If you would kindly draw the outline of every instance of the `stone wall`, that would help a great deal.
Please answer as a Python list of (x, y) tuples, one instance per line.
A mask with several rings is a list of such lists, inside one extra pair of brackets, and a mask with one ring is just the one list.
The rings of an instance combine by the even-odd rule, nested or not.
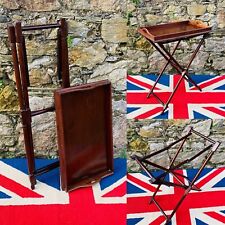
[[(18, 111), (18, 102), (15, 87), (15, 80), (13, 71), (9, 46), (7, 38), (7, 24), (17, 21), (21, 21), (25, 24), (39, 24), (54, 23), (58, 19), (63, 17), (66, 18), (69, 24), (69, 35), (68, 40), (71, 84), (74, 85), (105, 79), (111, 80), (113, 88), (114, 134), (115, 155), (124, 154), (124, 150), (126, 145), (125, 97), (125, 79), (127, 68), (129, 61), (126, 56), (126, 47), (128, 40), (127, 33), (126, 4), (126, 0), (110, 0), (106, 1), (92, 0), (72, 0), (68, 1), (54, 0), (36, 0), (32, 1), (22, 0), (14, 0), (12, 1), (0, 0), (0, 113), (0, 157), (24, 156), (23, 137)], [(56, 32), (52, 30), (42, 32), (38, 31), (26, 34), (27, 51), (31, 84), (30, 92), (30, 103), (32, 109), (41, 109), (53, 104), (52, 92), (58, 85), (56, 77), (56, 44), (55, 40), (56, 36)], [(54, 113), (49, 113), (44, 115), (34, 117), (32, 122), (34, 143), (37, 155), (53, 157), (57, 156), (56, 149), (57, 149), (55, 127), (55, 117)]]
[[(186, 134), (188, 127), (192, 126), (195, 130), (201, 133), (206, 136), (211, 138), (216, 141), (220, 141), (221, 144), (218, 150), (213, 156), (208, 166), (221, 166), (225, 164), (225, 158), (223, 157), (225, 152), (225, 121), (223, 120), (142, 120), (136, 121), (131, 119), (128, 123), (128, 132), (127, 136), (128, 140), (128, 148), (127, 152), (128, 156), (128, 170), (133, 171), (137, 171), (140, 169), (135, 161), (131, 160), (130, 156), (134, 154), (142, 156), (154, 152), (163, 148), (167, 146), (174, 141)], [(195, 153), (201, 150), (210, 143), (194, 135), (189, 138), (184, 146), (182, 151), (176, 162), (182, 159), (191, 157)], [(154, 160), (158, 163), (165, 166), (169, 165), (171, 157), (173, 156), (179, 145), (175, 145), (171, 150), (162, 153), (158, 155)], [(187, 168), (199, 167), (205, 155), (202, 156), (191, 162), (183, 166)]]

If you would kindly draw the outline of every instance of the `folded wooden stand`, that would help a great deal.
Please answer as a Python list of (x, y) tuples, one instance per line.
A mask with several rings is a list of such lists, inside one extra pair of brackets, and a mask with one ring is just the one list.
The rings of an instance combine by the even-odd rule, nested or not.
[[(163, 105), (163, 109), (162, 113), (164, 113), (172, 99), (178, 88), (183, 78), (192, 84), (200, 91), (202, 90), (189, 75), (189, 69), (193, 61), (204, 42), (211, 30), (211, 27), (206, 26), (206, 25), (199, 21), (183, 21), (179, 22), (176, 22), (152, 26), (148, 26), (139, 28), (138, 32), (148, 40), (151, 44), (163, 57), (166, 61), (165, 65), (161, 69), (155, 82), (147, 96), (148, 99), (152, 94), (156, 98), (159, 103)], [(181, 77), (175, 86), (169, 98), (164, 102), (154, 91), (156, 86), (163, 74), (165, 70), (169, 64), (176, 70)], [(198, 36), (202, 36), (198, 44), (189, 61), (185, 67), (180, 64), (174, 57), (174, 55), (181, 41), (192, 38)], [(177, 42), (172, 52), (169, 52), (164, 45), (172, 42)]]
[(35, 111), (31, 111), (29, 101), (28, 88), (30, 85), (28, 67), (27, 61), (26, 46), (24, 32), (29, 31), (48, 29), (57, 28), (58, 30), (57, 36), (58, 46), (58, 53), (57, 57), (58, 61), (58, 77), (61, 82), (63, 88), (70, 87), (69, 78), (69, 72), (67, 40), (67, 24), (65, 19), (61, 19), (55, 24), (44, 25), (28, 26), (21, 26), (21, 22), (17, 22), (14, 27), (14, 25), (8, 25), (8, 33), (9, 41), (11, 46), (16, 82), (17, 89), (19, 101), (20, 111), (22, 122), (24, 137), (25, 147), (28, 164), (28, 171), (32, 190), (35, 188), (36, 181), (36, 177), (53, 169), (59, 166), (59, 162), (54, 163), (38, 169), (36, 169), (35, 164), (34, 151), (31, 122), (32, 124), (32, 117), (48, 112), (54, 111), (56, 108), (52, 107)]
[[(24, 136), (25, 147), (28, 165), (28, 171), (32, 190), (35, 188), (36, 181), (36, 177), (58, 167), (60, 163), (62, 189), (68, 191), (81, 186), (89, 185), (98, 180), (102, 177), (112, 173), (113, 169), (113, 154), (112, 129), (111, 84), (106, 81), (70, 88), (67, 39), (68, 31), (66, 19), (61, 19), (55, 24), (28, 26), (21, 26), (21, 22), (8, 26), (8, 34), (12, 52), (20, 110)], [(29, 31), (48, 29), (57, 28), (57, 62), (58, 78), (62, 88), (55, 92), (55, 106), (35, 111), (31, 111), (29, 101), (28, 88), (30, 85), (27, 59), (26, 46), (24, 32)], [(49, 112), (56, 110), (56, 118), (59, 153), (60, 157), (58, 162), (46, 166), (42, 168), (36, 169), (31, 122), (32, 124), (32, 117)]]
[[(200, 191), (202, 190), (195, 185), (195, 184), (201, 173), (211, 158), (214, 153), (218, 148), (220, 144), (220, 142), (211, 139), (196, 131), (192, 128), (190, 128), (186, 135), (177, 140), (166, 147), (158, 151), (152, 153), (143, 157), (135, 156), (137, 155), (131, 156), (141, 167), (147, 174), (150, 178), (149, 183), (158, 185), (155, 191), (151, 197), (150, 204), (153, 203), (156, 205), (165, 217), (166, 221), (165, 225), (169, 224), (173, 216), (188, 194), (191, 190)], [(178, 202), (175, 206), (170, 215), (167, 215), (157, 200), (157, 194), (161, 186), (161, 185), (174, 186), (182, 188), (186, 190)], [(185, 143), (188, 139), (193, 134), (205, 140), (209, 143), (206, 147), (198, 152), (193, 154), (190, 158), (184, 159), (182, 161), (176, 162), (177, 159), (180, 154)], [(192, 161), (206, 152), (207, 153), (200, 167), (192, 180), (191, 180), (186, 176), (182, 175), (175, 170), (181, 169), (183, 165)], [(170, 163), (169, 167), (167, 168), (154, 162), (153, 163), (153, 158), (160, 154), (169, 150), (175, 145), (180, 143), (180, 144), (175, 154)], [(155, 177), (149, 168), (149, 165), (155, 169), (159, 169), (163, 172), (159, 176)], [(174, 179), (174, 182), (166, 181), (165, 179), (168, 174), (172, 175)], [(182, 181), (184, 178), (187, 182)]]

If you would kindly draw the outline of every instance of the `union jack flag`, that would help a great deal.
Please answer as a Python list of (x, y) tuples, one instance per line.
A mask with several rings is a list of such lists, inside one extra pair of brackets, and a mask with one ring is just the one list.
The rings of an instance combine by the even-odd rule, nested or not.
[[(218, 119), (225, 119), (225, 76), (199, 75), (191, 75), (191, 78), (202, 88), (202, 93), (194, 86), (185, 80), (183, 79), (179, 87), (173, 97), (165, 113), (161, 114), (163, 107), (152, 94), (148, 99), (147, 94), (152, 87), (158, 75), (150, 74), (145, 75), (127, 75), (127, 119), (145, 119), (149, 118), (162, 119)], [(153, 92), (164, 102), (167, 101), (179, 79), (181, 75), (177, 74), (172, 76), (167, 75), (163, 75), (160, 79)]]
[[(204, 169), (200, 177), (195, 184), (203, 191), (191, 191), (184, 200), (171, 220), (170, 225), (225, 225), (225, 168), (214, 169), (210, 169)], [(150, 197), (155, 191), (157, 186), (149, 183), (149, 177), (143, 173), (130, 173), (127, 178), (128, 180), (127, 189), (127, 209), (128, 207), (127, 222), (128, 225), (165, 225), (165, 218), (154, 203), (149, 204)], [(177, 203), (185, 191), (183, 188), (177, 187), (168, 187), (162, 184), (155, 198), (168, 216), (171, 213)], [(178, 170), (181, 174), (188, 176), (191, 181), (197, 172), (196, 168), (191, 170)], [(177, 181), (169, 174), (166, 179), (175, 182)]]
[[(114, 164), (115, 170), (114, 175), (105, 178), (99, 183), (94, 184), (92, 187), (83, 188), (67, 193), (60, 190), (59, 171), (58, 169), (52, 171), (39, 177), (35, 190), (30, 190), (30, 185), (26, 171), (26, 161), (23, 159), (5, 159), (0, 161), (0, 225), (7, 225), (66, 225), (108, 225), (110, 219), (110, 224), (116, 225), (121, 224), (125, 224), (126, 218), (126, 166), (125, 159), (116, 159)], [(38, 167), (48, 164), (51, 160), (39, 160), (36, 161)]]

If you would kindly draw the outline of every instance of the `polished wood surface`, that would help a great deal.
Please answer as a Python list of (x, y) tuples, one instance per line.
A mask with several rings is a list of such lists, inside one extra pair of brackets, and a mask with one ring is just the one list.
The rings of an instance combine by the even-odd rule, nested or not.
[(210, 32), (211, 28), (200, 21), (194, 20), (186, 20), (188, 21), (175, 22), (163, 24), (158, 24), (160, 25), (142, 27), (138, 30), (142, 35), (151, 40), (155, 42), (165, 42), (185, 38), (183, 39), (188, 38), (196, 36), (205, 34)]
[(61, 180), (62, 190), (69, 191), (84, 186), (92, 184), (108, 174), (112, 174), (113, 168), (113, 154), (112, 131), (112, 117), (111, 94), (111, 85), (109, 81), (101, 81), (75, 87), (65, 88), (55, 91), (55, 106), (56, 110), (57, 132), (59, 147)]

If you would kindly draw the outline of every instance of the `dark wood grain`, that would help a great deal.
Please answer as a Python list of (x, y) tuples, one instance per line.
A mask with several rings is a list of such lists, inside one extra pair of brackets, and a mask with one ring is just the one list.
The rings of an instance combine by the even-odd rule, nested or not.
[(60, 162), (61, 179), (62, 189), (68, 191), (84, 186), (89, 185), (107, 175), (112, 174), (113, 168), (113, 154), (112, 131), (112, 117), (111, 94), (111, 85), (109, 81), (101, 81), (92, 83), (75, 87), (61, 89), (55, 92), (55, 101), (58, 138)]

